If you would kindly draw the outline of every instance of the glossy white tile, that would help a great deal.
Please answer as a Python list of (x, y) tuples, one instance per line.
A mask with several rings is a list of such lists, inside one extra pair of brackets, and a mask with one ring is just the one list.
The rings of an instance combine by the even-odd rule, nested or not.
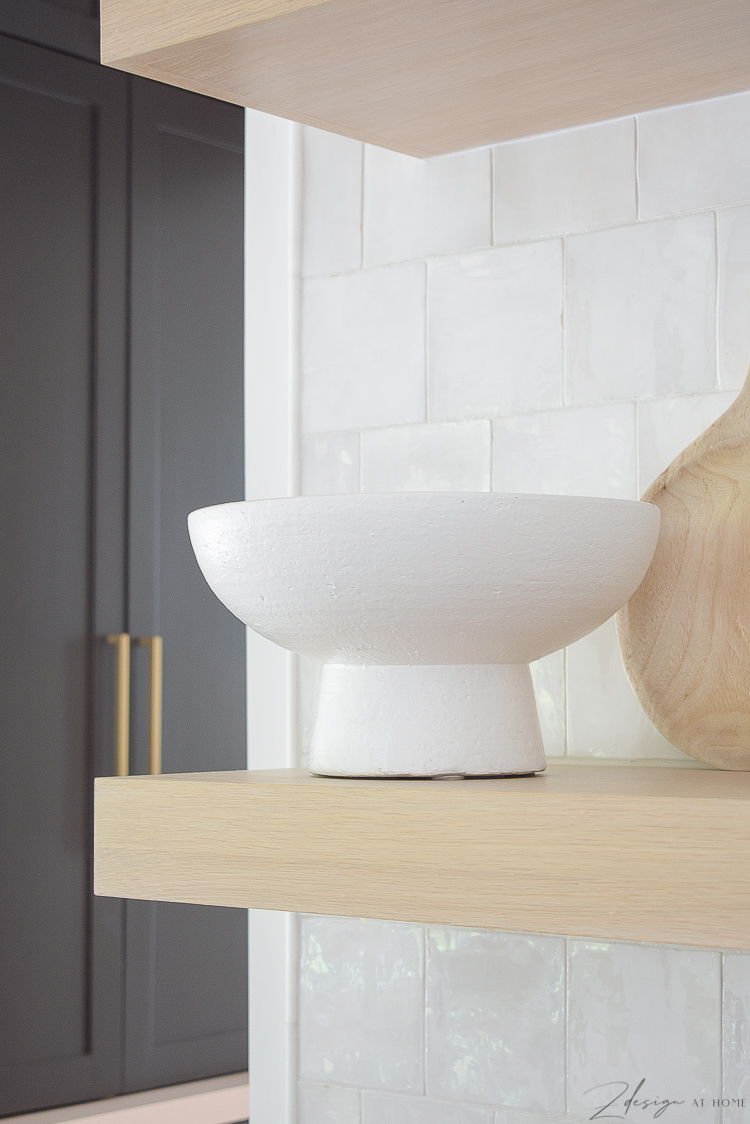
[(728, 408), (737, 396), (735, 391), (705, 395), (645, 400), (638, 403), (638, 454), (639, 496), (665, 470), (676, 456)]
[(493, 1109), (446, 1102), (424, 1097), (406, 1097), (374, 1092), (365, 1090), (362, 1094), (362, 1124), (493, 1124)]
[(719, 292), (718, 301), (718, 336), (719, 382), (722, 388), (739, 388), (744, 381), (750, 359), (750, 206), (721, 210), (718, 215)]
[(730, 1102), (724, 1109), (724, 1124), (746, 1124), (750, 1110), (750, 954), (728, 954), (723, 957), (723, 1098)]
[(429, 263), (428, 297), (429, 417), (433, 421), (505, 415), (562, 404), (562, 243), (557, 240), (491, 250)]
[(519, 242), (636, 221), (635, 124), (633, 117), (506, 142), (493, 149), (494, 239), (496, 243)]
[(425, 266), (417, 262), (333, 277), (309, 279), (304, 285), (302, 341), (302, 424), (304, 433), (321, 433), (425, 421)]
[(656, 217), (750, 200), (750, 92), (733, 95), (645, 113), (638, 117), (639, 201), (641, 218)]
[(530, 666), (545, 753), (547, 757), (559, 757), (566, 753), (565, 661), (565, 651), (559, 651), (534, 662)]
[(716, 389), (715, 238), (713, 215), (697, 215), (575, 236), (566, 240), (566, 401), (572, 405), (662, 395), (700, 393)]
[(377, 492), (428, 490), (489, 491), (491, 470), (491, 426), (488, 420), (397, 427), (386, 429), (365, 430), (362, 434), (362, 491)]
[(296, 1124), (361, 1124), (360, 1105), (360, 1092), (356, 1089), (330, 1085), (319, 1085), (300, 1082), (298, 1086), (298, 1114)]
[(491, 245), (491, 149), (481, 149), (423, 160), (367, 144), (364, 159), (364, 265), (368, 266), (483, 247)]
[(363, 146), (360, 142), (305, 125), (303, 132), (303, 206), (302, 268), (305, 275), (341, 273), (361, 268), (362, 178)]
[(465, 1101), (560, 1112), (564, 1110), (564, 942), (558, 938), (458, 929), (433, 929), (428, 932), (426, 1003), (426, 1087), (429, 1095)]
[(567, 745), (569, 754), (577, 757), (656, 758), (690, 760), (659, 733), (645, 715), (627, 678), (622, 662), (616, 636), (615, 617), (596, 630), (566, 649), (567, 678)]
[(307, 917), (302, 920), (299, 1018), (300, 1078), (320, 1084), (332, 1083), (411, 1093), (423, 1092), (423, 958), (424, 936), (421, 928), (376, 921), (344, 918)]
[(549, 411), (496, 420), (493, 424), (493, 491), (501, 491), (580, 495), (632, 499), (636, 498), (636, 421), (635, 404), (619, 403), (613, 405)]
[[(600, 1112), (600, 1118), (657, 1119), (675, 1124), (718, 1124), (720, 1113), (710, 1102), (720, 1095), (720, 954), (710, 951), (574, 940), (569, 946), (568, 1113), (588, 1120), (611, 1100), (613, 1106)], [(658, 1106), (643, 1107), (642, 1101), (675, 1101), (658, 1113)], [(626, 1099), (635, 1093), (638, 1103), (627, 1113)]]
[(341, 434), (323, 435), (316, 434), (303, 437), (301, 443), (301, 479), (303, 495), (321, 495), (355, 493), (360, 490), (360, 437), (358, 433), (345, 433)]

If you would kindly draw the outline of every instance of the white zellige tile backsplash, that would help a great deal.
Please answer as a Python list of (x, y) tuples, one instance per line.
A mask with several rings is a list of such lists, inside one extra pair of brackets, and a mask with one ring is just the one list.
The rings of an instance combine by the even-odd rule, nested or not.
[(491, 240), (490, 196), (491, 192), (491, 153), (487, 148), (429, 160), (422, 160), (373, 146), (365, 146), (363, 248), (365, 267), (486, 246)]
[(396, 1091), (422, 1093), (424, 1086), (424, 935), (421, 928), (380, 922), (343, 919), (332, 922), (324, 918), (307, 918), (303, 924), (301, 938), (302, 971), (300, 985), (300, 1020), (310, 1033), (302, 1035), (300, 1053), (300, 1078), (311, 1082), (354, 1085)]
[(434, 929), (427, 932), (426, 1013), (426, 1091), (431, 1095), (458, 1100), (561, 1112), (565, 1107), (564, 1039), (565, 1035), (565, 944), (560, 938), (453, 929)]
[(494, 148), (494, 240), (496, 244), (519, 242), (634, 222), (637, 217), (635, 164), (636, 154), (635, 122), (632, 117), (500, 144)]
[(750, 207), (744, 206), (718, 211), (718, 226), (719, 284), (718, 301), (718, 346), (719, 384), (722, 389), (736, 389), (741, 386), (747, 372), (750, 352), (750, 325), (748, 315), (750, 304)]
[(571, 237), (566, 244), (566, 402), (575, 405), (663, 395), (709, 392), (716, 388), (716, 321), (715, 298), (716, 268), (715, 215), (703, 214), (615, 228)]
[[(745, 375), (750, 349), (750, 92), (421, 162), (312, 129), (304, 129), (302, 362), (302, 491), (307, 494), (415, 489), (507, 490), (636, 498), (681, 450), (730, 404)], [(603, 1086), (641, 1090), (624, 1119), (679, 1124), (750, 1124), (750, 955), (690, 949), (316, 917), (302, 919), (299, 1025), (299, 1124), (579, 1124), (597, 1113)], [(646, 719), (623, 672), (612, 621), (593, 634), (531, 667), (548, 755), (681, 760), (682, 756)], [(300, 660), (300, 752), (303, 762), (314, 717), (319, 666)]]
[(526, 244), (430, 261), (428, 277), (428, 417), (432, 421), (503, 415), (563, 405), (563, 356), (562, 311), (563, 293), (562, 240)]
[[(720, 1045), (721, 1041), (721, 954), (705, 950), (649, 947), (622, 943), (571, 941), (569, 947), (568, 1109), (575, 1116), (588, 1118), (617, 1096), (626, 1083), (630, 1094), (643, 1079), (639, 1100), (675, 1100), (681, 1118), (712, 1124), (720, 1119), (720, 1112), (711, 1104), (721, 1091)], [(621, 1094), (610, 1111), (614, 1115), (625, 1111)], [(663, 1119), (678, 1115), (666, 1109)], [(700, 1107), (691, 1105), (694, 1100), (706, 1102)], [(638, 1109), (640, 1119), (648, 1110)]]

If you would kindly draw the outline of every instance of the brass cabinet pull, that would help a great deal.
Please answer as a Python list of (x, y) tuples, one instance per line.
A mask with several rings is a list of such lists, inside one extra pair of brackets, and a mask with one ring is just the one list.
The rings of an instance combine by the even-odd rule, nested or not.
[(115, 721), (115, 775), (123, 777), (129, 775), (129, 735), (130, 713), (130, 649), (131, 639), (128, 633), (107, 635), (107, 642), (116, 646), (116, 657), (115, 680), (116, 684)]
[(154, 775), (161, 774), (162, 738), (162, 700), (163, 668), (163, 643), (162, 636), (156, 636), (141, 638), (138, 642), (141, 646), (149, 647), (151, 652), (150, 665), (150, 700), (149, 723), (149, 774)]

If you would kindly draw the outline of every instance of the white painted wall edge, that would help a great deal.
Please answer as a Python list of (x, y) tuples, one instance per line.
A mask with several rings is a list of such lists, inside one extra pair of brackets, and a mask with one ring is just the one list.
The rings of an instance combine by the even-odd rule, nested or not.
[(231, 1075), (71, 1106), (5, 1118), (2, 1124), (114, 1124), (234, 1124), (248, 1117), (248, 1073), (240, 1073)]
[[(302, 166), (302, 137), (300, 125), (249, 109), (246, 113), (245, 250), (245, 491), (247, 499), (289, 496), (299, 493), (299, 404)], [(249, 917), (249, 1055), (251, 1124), (296, 1124), (298, 922), (295, 914), (250, 910)], [(247, 641), (248, 768), (293, 767), (296, 763), (296, 658), (248, 630)]]

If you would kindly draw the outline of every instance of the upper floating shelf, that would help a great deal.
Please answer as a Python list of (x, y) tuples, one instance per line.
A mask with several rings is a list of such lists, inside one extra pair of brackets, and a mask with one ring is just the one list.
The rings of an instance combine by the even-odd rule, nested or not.
[(102, 62), (118, 68), (416, 156), (430, 156), (750, 88), (750, 4), (745, 0), (468, 0), (164, 0), (101, 0)]
[(100, 779), (96, 782), (95, 883), (97, 894), (147, 899), (381, 918), (415, 922), (733, 948), (750, 948), (750, 774), (679, 768), (551, 765), (543, 776), (465, 781), (322, 779), (301, 770), (213, 773)]

